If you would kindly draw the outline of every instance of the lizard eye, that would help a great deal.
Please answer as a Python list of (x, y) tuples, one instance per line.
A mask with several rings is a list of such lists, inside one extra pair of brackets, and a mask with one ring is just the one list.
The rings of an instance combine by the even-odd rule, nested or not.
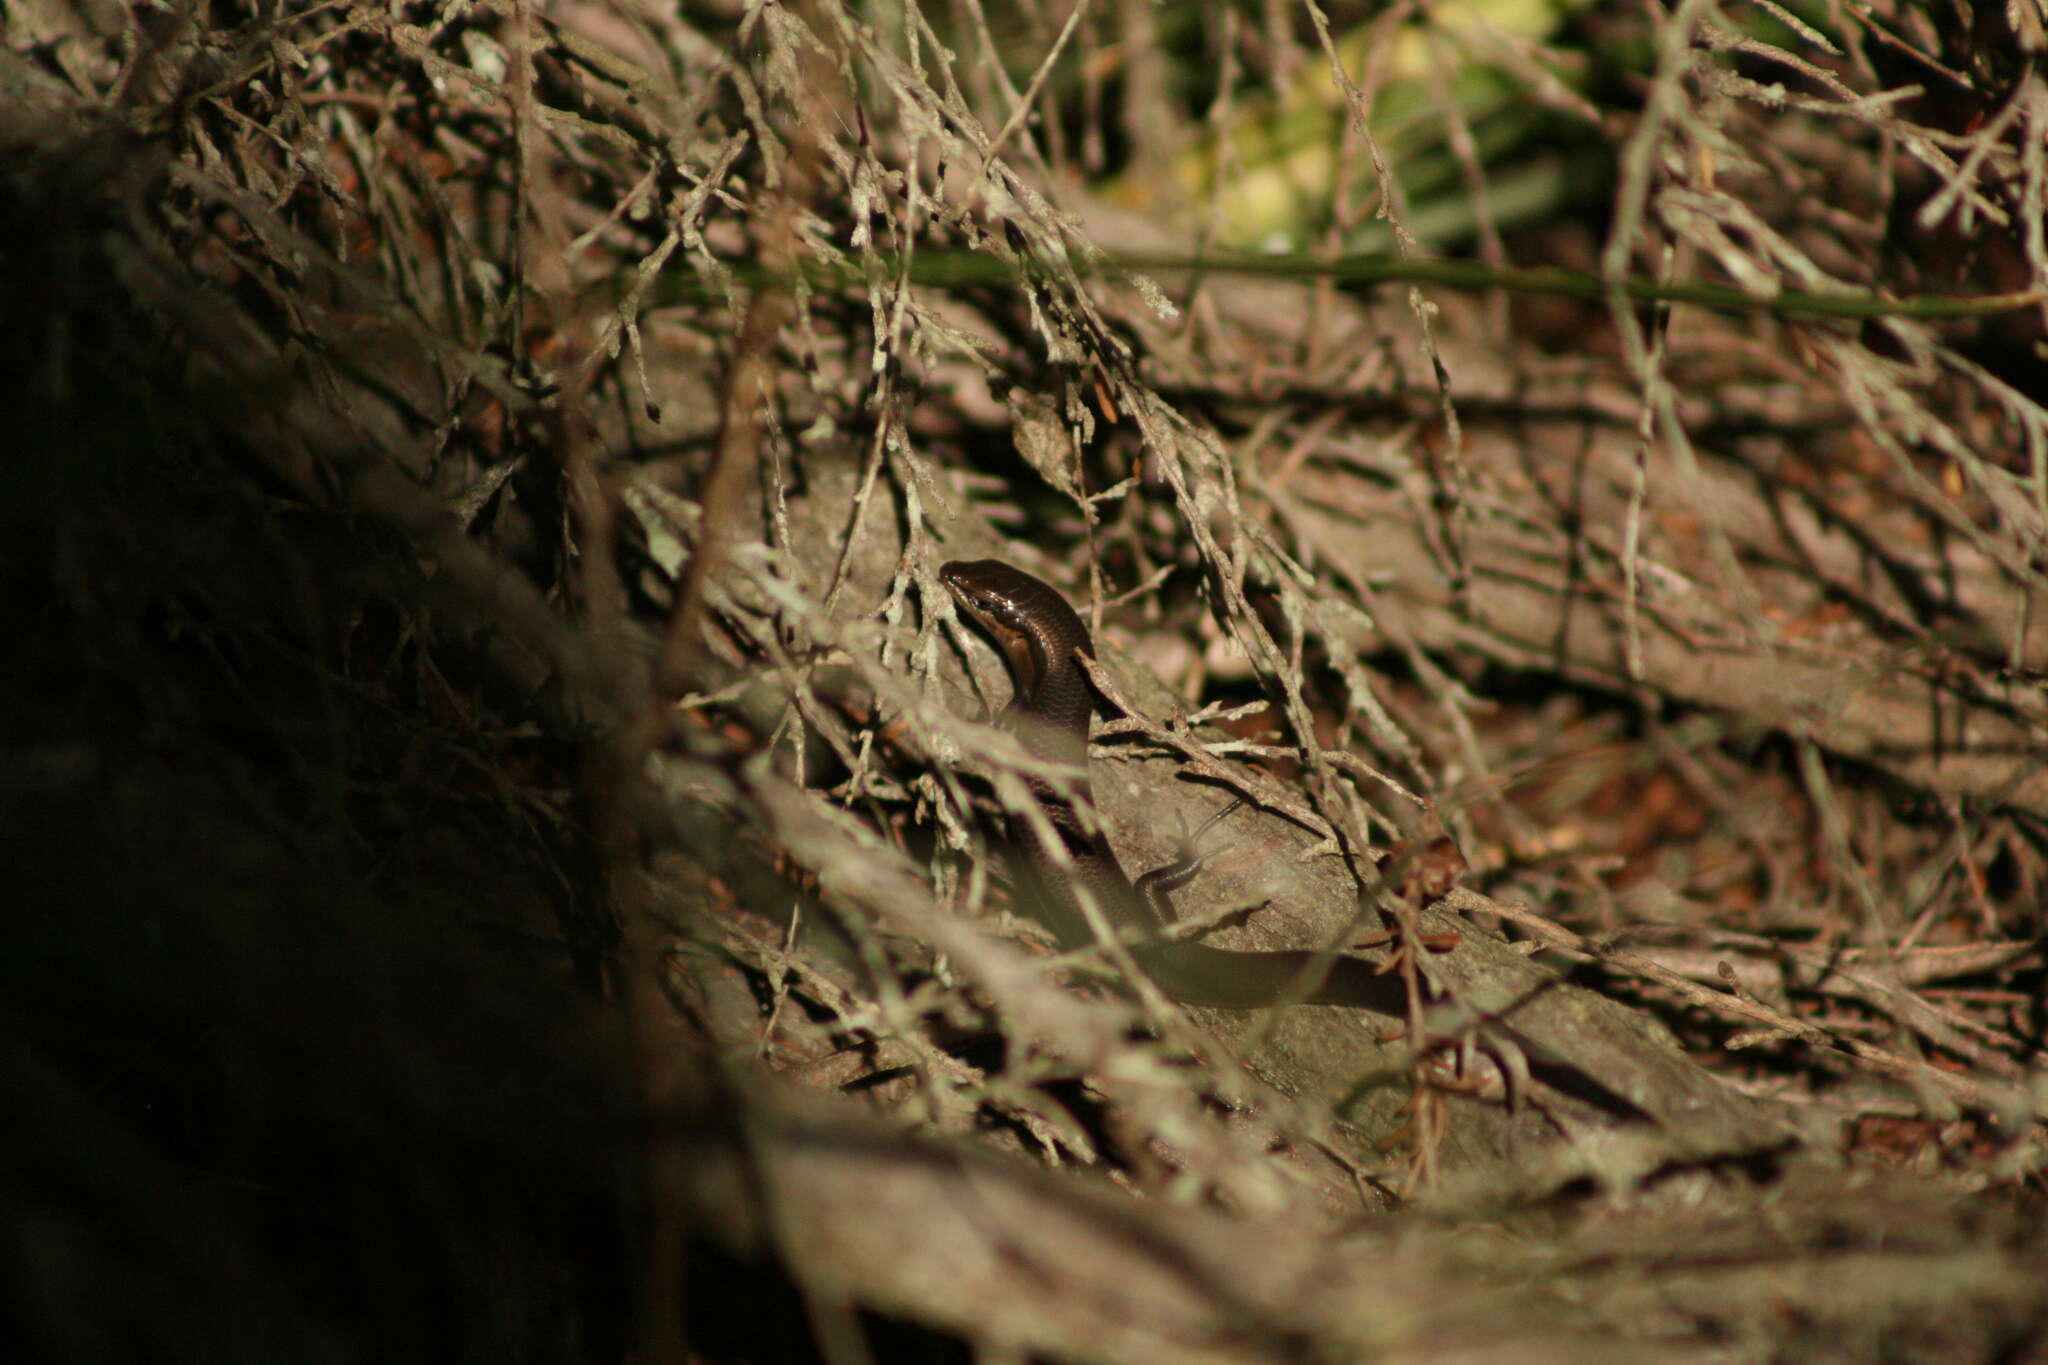
[(968, 606), (976, 613), (1007, 623), (1011, 620), (1013, 614), (1006, 609), (1007, 605), (1002, 598), (984, 588), (970, 587), (963, 595)]

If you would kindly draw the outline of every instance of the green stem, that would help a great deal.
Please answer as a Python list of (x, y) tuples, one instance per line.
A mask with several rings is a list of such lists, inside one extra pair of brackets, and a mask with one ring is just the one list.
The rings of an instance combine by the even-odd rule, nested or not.
[[(1470, 291), (1500, 290), (1602, 301), (1620, 295), (1635, 302), (1690, 304), (1722, 312), (1849, 318), (1898, 317), (1924, 319), (1976, 317), (2035, 306), (2045, 298), (2041, 289), (1987, 296), (1920, 296), (1892, 299), (1856, 292), (1822, 293), (1787, 289), (1770, 296), (1754, 295), (1730, 285), (1694, 282), (1661, 284), (1633, 275), (1612, 283), (1593, 273), (1550, 268), (1502, 268), (1471, 261), (1415, 260), (1380, 254), (1318, 260), (1302, 255), (1213, 254), (1206, 256), (1133, 253), (1074, 263), (1083, 275), (1125, 272), (1230, 274), (1304, 280), (1324, 277), (1351, 289), (1409, 282)], [(985, 253), (919, 251), (909, 274), (914, 284), (930, 288), (1009, 287), (1017, 278), (1013, 266)], [(833, 290), (864, 285), (864, 278), (855, 268), (830, 266), (811, 256), (801, 269), (814, 289)], [(666, 304), (705, 297), (705, 292), (686, 276), (672, 272), (657, 291)], [(770, 272), (755, 262), (733, 260), (723, 263), (736, 280), (754, 287), (770, 284)]]

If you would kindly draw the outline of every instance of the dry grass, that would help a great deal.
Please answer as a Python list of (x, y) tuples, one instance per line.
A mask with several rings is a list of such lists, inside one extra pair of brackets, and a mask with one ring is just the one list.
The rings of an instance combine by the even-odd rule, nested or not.
[[(0, 1156), (25, 1231), (0, 1246), (44, 1356), (882, 1358), (923, 1350), (1101, 1360), (1657, 1356), (2011, 1359), (2042, 1350), (2043, 888), (2048, 882), (2048, 439), (2041, 9), (1686, 4), (1579, 8), (897, 4), (69, 7), (50, 0), (6, 14), (4, 359), (17, 423), (7, 813), (26, 910), (4, 973), (21, 1114)], [(1096, 812), (1128, 868), (1156, 867), (1229, 793), (1247, 802), (1179, 910), (1231, 948), (1371, 948), (1400, 1004), (1202, 1013), (1115, 978), (1116, 946), (1061, 957), (1011, 908), (986, 832), (1058, 772), (982, 721), (1007, 684), (937, 584), (942, 561), (996, 554), (1067, 588), (1103, 643)], [(1402, 852), (1446, 834), (1470, 865), (1451, 896), (1427, 906)]]

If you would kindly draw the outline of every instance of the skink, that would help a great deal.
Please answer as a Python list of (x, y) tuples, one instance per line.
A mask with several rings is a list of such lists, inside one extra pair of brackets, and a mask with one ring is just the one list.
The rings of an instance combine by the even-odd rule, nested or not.
[[(1008, 663), (1015, 693), (1005, 721), (1037, 756), (1086, 768), (1088, 731), (1095, 700), (1077, 656), (1095, 656), (1089, 629), (1058, 591), (1039, 579), (1000, 560), (947, 562), (939, 574), (961, 611), (993, 641)], [(1345, 1004), (1398, 1014), (1402, 999), (1398, 984), (1357, 958), (1329, 958), (1301, 951), (1238, 952), (1187, 942), (1134, 946), (1136, 960), (1168, 993), (1189, 1004), (1244, 1010), (1269, 1005), (1303, 982), (1321, 980), (1303, 999), (1308, 1003)], [(1088, 835), (1070, 806), (1042, 784), (1035, 789), (1067, 854), (1065, 868), (1030, 820), (1011, 820), (1011, 843), (1020, 860), (1022, 889), (1048, 927), (1071, 945), (1091, 942), (1074, 888), (1084, 886), (1106, 919), (1118, 928), (1157, 926), (1162, 914), (1141, 886), (1184, 869), (1165, 868), (1133, 885), (1100, 834)]]

